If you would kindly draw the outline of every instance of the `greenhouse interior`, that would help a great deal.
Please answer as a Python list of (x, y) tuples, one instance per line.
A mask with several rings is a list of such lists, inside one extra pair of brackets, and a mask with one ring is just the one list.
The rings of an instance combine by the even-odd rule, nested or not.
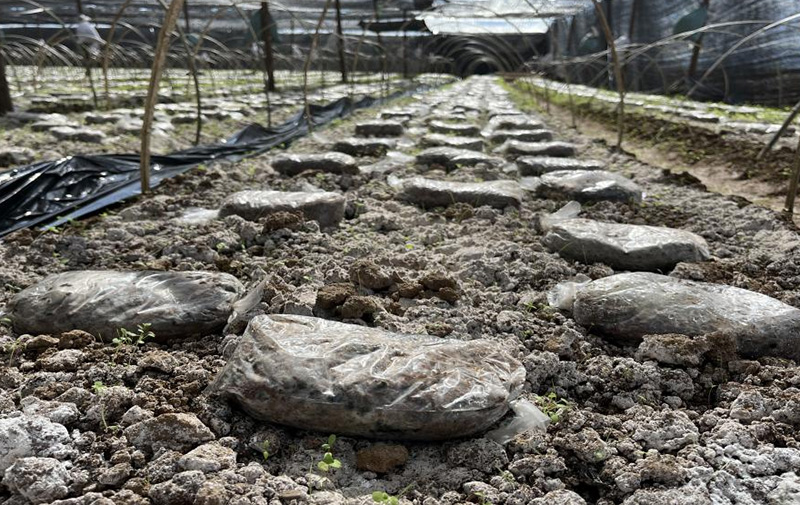
[(786, 0), (0, 0), (0, 505), (800, 505), (800, 220), (796, 212), (800, 172), (800, 2)]

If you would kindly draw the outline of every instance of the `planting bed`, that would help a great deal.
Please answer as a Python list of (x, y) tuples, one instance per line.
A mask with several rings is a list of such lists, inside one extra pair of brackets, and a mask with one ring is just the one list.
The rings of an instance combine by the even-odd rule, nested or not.
[[(663, 274), (679, 279), (734, 286), (772, 297), (788, 315), (800, 304), (800, 238), (795, 227), (775, 212), (738, 198), (713, 193), (574, 132), (561, 117), (526, 116), (494, 78), (473, 78), (361, 112), (292, 144), (288, 154), (324, 154), (338, 144), (350, 146), (379, 142), (368, 131), (378, 117), (403, 125), (402, 134), (380, 143), (383, 148), (352, 153), (359, 170), (343, 169), (340, 156), (329, 170), (318, 156), (310, 169), (274, 170), (277, 152), (235, 163), (219, 162), (166, 181), (153, 194), (59, 229), (17, 231), (0, 241), (0, 308), (50, 274), (75, 270), (222, 272), (234, 276), (251, 294), (226, 329), (187, 338), (149, 336), (146, 329), (101, 336), (74, 331), (21, 335), (11, 310), (0, 329), (0, 473), (0, 503), (121, 504), (369, 504), (386, 494), (414, 504), (791, 504), (800, 502), (800, 370), (795, 362), (760, 347), (756, 355), (729, 331), (619, 338), (574, 321), (568, 304), (552, 306), (547, 293), (566, 281), (598, 280), (624, 271), (548, 247), (546, 218), (569, 203), (556, 192), (531, 191), (529, 176), (548, 172), (529, 161), (513, 162), (521, 156), (570, 156), (623, 177), (631, 198), (586, 198), (579, 217), (602, 222), (670, 228), (695, 233), (700, 263), (681, 263)], [(504, 445), (482, 432), (453, 440), (418, 441), (401, 430), (381, 441), (323, 429), (340, 410), (320, 408), (313, 431), (259, 421), (211, 385), (236, 352), (249, 318), (256, 314), (311, 316), (395, 332), (475, 342), (503, 354), (491, 366), (520, 362), (526, 379), (507, 390), (536, 405), (551, 420), (546, 428), (522, 431)], [(16, 129), (6, 129), (3, 138), (32, 149), (37, 159), (66, 148), (70, 155), (86, 145), (49, 140), (30, 145)], [(494, 132), (501, 123), (504, 131), (550, 129), (553, 141), (534, 145)], [(276, 204), (264, 191), (302, 192), (302, 202)], [(433, 133), (438, 147), (466, 136), (477, 150), (430, 147)], [(248, 379), (276, 373), (263, 358)], [(144, 324), (164, 315), (143, 310), (131, 319)], [(266, 402), (274, 418), (293, 418), (278, 404)], [(124, 135), (112, 151), (136, 141)], [(359, 332), (353, 331), (353, 352), (359, 352)], [(308, 199), (330, 206), (309, 208)]]

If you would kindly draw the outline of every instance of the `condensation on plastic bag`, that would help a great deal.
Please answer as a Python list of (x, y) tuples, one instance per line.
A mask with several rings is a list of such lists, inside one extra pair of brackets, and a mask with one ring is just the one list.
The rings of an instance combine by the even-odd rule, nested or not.
[(234, 277), (228, 274), (211, 272), (160, 272), (73, 271), (52, 275), (18, 293), (8, 304), (7, 312), (17, 333), (54, 334), (79, 329), (107, 339), (116, 336), (119, 329), (136, 330), (137, 325), (147, 323), (158, 338), (183, 337), (208, 334), (221, 330), (231, 313), (233, 304), (244, 292), (244, 286)]
[(698, 262), (707, 260), (710, 256), (708, 245), (702, 237), (688, 231), (670, 228), (602, 222), (579, 218), (580, 206), (577, 202), (571, 202), (555, 213), (540, 219), (540, 227), (548, 232), (542, 241), (551, 252), (555, 252), (565, 258), (586, 263), (603, 263), (617, 270), (646, 271), (669, 271), (681, 262)]
[(616, 275), (596, 280), (577, 288), (572, 315), (577, 323), (623, 344), (636, 344), (644, 335), (659, 334), (680, 334), (695, 336), (719, 333), (735, 338), (738, 352), (745, 357), (780, 356), (800, 360), (800, 310), (765, 295), (730, 286), (683, 280), (656, 274), (639, 272)]
[(510, 402), (519, 395), (525, 376), (524, 367), (495, 342), (486, 340), (462, 341), (423, 336), (398, 334), (377, 329), (303, 316), (271, 315), (252, 318), (241, 341), (228, 362), (209, 389), (235, 399), (252, 417), (297, 428), (366, 437), (417, 440), (439, 440), (467, 436), (487, 429), (506, 414)]

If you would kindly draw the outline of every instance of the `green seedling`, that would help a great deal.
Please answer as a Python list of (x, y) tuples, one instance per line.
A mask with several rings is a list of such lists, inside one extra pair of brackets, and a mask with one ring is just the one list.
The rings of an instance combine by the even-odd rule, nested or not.
[(475, 496), (480, 500), (479, 504), (482, 505), (493, 505), (492, 502), (486, 499), (485, 493), (481, 492), (474, 492)]
[(145, 323), (143, 324), (137, 325), (137, 331), (133, 332), (124, 328), (120, 328), (118, 331), (118, 336), (112, 339), (112, 343), (115, 347), (115, 351), (112, 360), (115, 361), (119, 353), (124, 346), (131, 346), (135, 348), (138, 348), (145, 344), (147, 340), (156, 338), (154, 332), (150, 331), (151, 323)]
[(509, 471), (505, 470), (500, 475), (503, 480), (507, 482), (512, 484), (516, 484), (517, 483), (516, 479), (513, 474)]
[(270, 445), (270, 441), (268, 440), (264, 440), (261, 445), (262, 455), (265, 461), (267, 461), (270, 455), (269, 450)]
[(397, 495), (390, 495), (384, 491), (376, 491), (372, 493), (372, 498), (375, 503), (380, 503), (386, 505), (399, 505), (401, 497), (407, 493), (414, 485), (413, 483), (407, 486), (400, 491)]
[(99, 395), (103, 393), (105, 391), (106, 387), (102, 381), (95, 381), (92, 386), (92, 389), (95, 394)]
[[(100, 405), (100, 410), (101, 422), (104, 429), (106, 431), (116, 432), (120, 427), (117, 425), (108, 425), (105, 415), (105, 407), (101, 400)], [(106, 387), (102, 381), (95, 381), (92, 386), (92, 390), (96, 395), (101, 396), (105, 393)]]
[(133, 332), (124, 328), (118, 329), (119, 336), (113, 339), (112, 343), (116, 345), (131, 345), (138, 347), (144, 344), (149, 339), (155, 338), (155, 334), (150, 330), (151, 324), (149, 323), (145, 323), (143, 324), (137, 325), (137, 331)]
[(383, 491), (377, 491), (372, 493), (372, 498), (375, 503), (379, 503), (387, 505), (399, 505), (399, 499), (397, 496), (393, 496)]
[(566, 401), (562, 399), (559, 399), (555, 392), (551, 392), (544, 396), (535, 396), (534, 400), (543, 413), (549, 417), (552, 423), (558, 423), (561, 419), (563, 415), (571, 409), (571, 405)]
[(8, 358), (9, 366), (13, 362), (14, 358), (18, 351), (24, 350), (25, 345), (17, 339), (12, 342), (8, 347), (9, 351), (9, 360)]
[(341, 468), (341, 461), (335, 458), (332, 453), (333, 448), (337, 437), (333, 434), (328, 437), (327, 443), (323, 444), (322, 448), (325, 452), (322, 460), (317, 463), (317, 467), (324, 472), (328, 472), (333, 469), (337, 469)]

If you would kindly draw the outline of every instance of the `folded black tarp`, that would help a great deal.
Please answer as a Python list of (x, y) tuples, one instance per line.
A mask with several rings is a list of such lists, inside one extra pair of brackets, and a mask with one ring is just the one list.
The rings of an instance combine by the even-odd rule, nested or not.
[[(17, 230), (42, 224), (57, 226), (66, 222), (98, 211), (103, 208), (141, 193), (140, 172), (140, 156), (136, 154), (117, 155), (90, 155), (72, 156), (56, 161), (41, 162), (0, 173), (0, 237)], [(305, 111), (300, 111), (278, 127), (266, 128), (257, 124), (249, 125), (221, 144), (201, 146), (161, 156), (151, 156), (151, 187), (157, 187), (162, 180), (178, 175), (198, 165), (218, 160), (234, 160), (257, 155), (277, 146), (286, 145), (309, 132), (309, 123)], [(324, 106), (310, 105), (310, 120), (313, 125), (319, 126), (348, 115), (354, 111), (372, 106), (382, 100), (369, 97), (354, 101), (346, 97)], [(406, 92), (397, 92), (385, 99), (397, 98)]]

